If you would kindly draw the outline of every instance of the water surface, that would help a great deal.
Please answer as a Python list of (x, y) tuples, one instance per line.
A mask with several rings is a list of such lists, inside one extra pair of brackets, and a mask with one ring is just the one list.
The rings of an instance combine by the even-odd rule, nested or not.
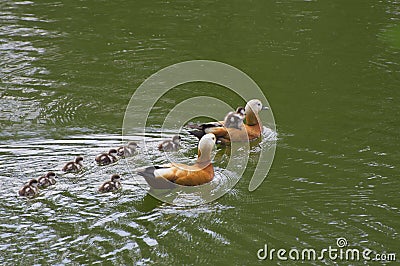
[[(337, 237), (345, 237), (351, 247), (371, 249), (379, 253), (398, 252), (400, 227), (399, 134), (400, 95), (398, 30), (400, 6), (397, 2), (355, 1), (322, 2), (318, 1), (236, 1), (231, 3), (207, 1), (167, 1), (85, 1), (76, 2), (32, 1), (1, 1), (0, 6), (0, 172), (2, 192), (0, 196), (0, 263), (5, 264), (86, 264), (110, 262), (117, 264), (217, 264), (254, 265), (268, 263), (257, 259), (256, 252), (266, 244), (274, 248), (325, 248), (336, 245)], [(250, 154), (248, 169), (232, 191), (217, 201), (195, 207), (175, 207), (153, 199), (140, 185), (141, 179), (130, 176), (123, 161), (109, 167), (97, 167), (93, 160), (95, 155), (120, 144), (124, 111), (133, 92), (149, 75), (171, 64), (194, 59), (206, 59), (224, 62), (244, 71), (259, 84), (273, 109), (278, 130), (277, 152), (267, 179), (256, 192), (248, 193), (248, 183), (258, 158), (257, 151)], [(189, 97), (207, 95), (227, 100), (234, 106), (243, 105), (242, 101), (222, 88), (201, 83), (180, 86), (160, 100), (151, 117), (151, 127), (156, 130), (162, 123), (162, 117), (176, 104)], [(44, 190), (32, 201), (17, 196), (18, 188), (30, 178), (35, 178), (50, 170), (59, 171), (63, 164), (78, 155), (85, 155), (86, 171), (78, 176), (62, 176), (54, 187)], [(125, 176), (122, 192), (99, 195), (96, 188), (114, 172)], [(196, 140), (187, 136), (184, 153), (195, 158)], [(335, 264), (328, 259), (309, 264)], [(216, 162), (216, 168), (224, 166), (222, 160)], [(160, 139), (150, 135), (155, 145)], [(219, 147), (219, 153), (225, 154), (224, 147)], [(162, 161), (155, 152), (154, 159)]]

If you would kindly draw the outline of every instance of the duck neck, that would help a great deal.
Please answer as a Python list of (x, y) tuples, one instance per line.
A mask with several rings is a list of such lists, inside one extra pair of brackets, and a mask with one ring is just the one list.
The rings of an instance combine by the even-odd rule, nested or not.
[(198, 155), (197, 164), (203, 165), (207, 165), (211, 163), (211, 151), (207, 152), (201, 152), (199, 149), (198, 151)]
[(246, 123), (247, 125), (252, 126), (260, 124), (260, 122), (258, 114), (254, 113), (251, 109), (250, 111), (246, 112)]

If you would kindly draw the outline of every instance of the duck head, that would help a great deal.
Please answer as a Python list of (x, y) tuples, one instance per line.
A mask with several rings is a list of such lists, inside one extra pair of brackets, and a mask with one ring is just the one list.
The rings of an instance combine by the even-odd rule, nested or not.
[(115, 149), (110, 149), (108, 153), (109, 155), (116, 154), (117, 154), (117, 150)]
[(181, 140), (181, 137), (178, 135), (176, 135), (172, 138), (172, 142), (179, 145)]
[(197, 162), (200, 163), (204, 163), (209, 162), (211, 161), (211, 157), (212, 151), (215, 145), (216, 139), (215, 135), (211, 133), (207, 133), (209, 134), (205, 134), (200, 140), (198, 146), (198, 158)]
[(122, 179), (121, 178), (118, 174), (115, 174), (111, 176), (111, 181), (114, 182), (118, 182)]
[(253, 99), (247, 102), (249, 103), (246, 104), (245, 111), (246, 113), (251, 112), (257, 113), (262, 110), (266, 110), (270, 109), (266, 106), (263, 106), (262, 102), (260, 100), (256, 99)]
[(38, 182), (36, 179), (31, 179), (28, 184), (28, 185), (33, 187), (37, 187), (39, 183)]
[(127, 147), (134, 150), (135, 149), (138, 147), (139, 147), (137, 143), (133, 141), (129, 142), (128, 141)]
[(55, 173), (53, 172), (48, 172), (46, 175), (46, 177), (52, 178), (56, 178), (57, 177)]
[(241, 107), (239, 107), (236, 109), (236, 113), (244, 116), (245, 114), (245, 108)]
[(83, 157), (79, 156), (77, 158), (76, 156), (75, 163), (82, 165)]
[(259, 123), (258, 114), (261, 110), (266, 110), (270, 109), (266, 106), (263, 106), (262, 102), (260, 100), (256, 99), (252, 99), (246, 104), (245, 108), (246, 120), (246, 124), (252, 126), (250, 125), (255, 125)]

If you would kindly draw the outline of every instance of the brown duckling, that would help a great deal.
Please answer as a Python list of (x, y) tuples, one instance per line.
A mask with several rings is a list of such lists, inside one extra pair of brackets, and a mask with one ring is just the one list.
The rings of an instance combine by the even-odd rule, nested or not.
[(117, 174), (115, 174), (111, 176), (111, 181), (107, 181), (100, 186), (98, 190), (100, 191), (98, 192), (109, 192), (121, 189), (122, 186), (121, 185), (120, 181), (121, 179), (119, 175)]
[(66, 163), (64, 167), (63, 166), (62, 171), (67, 172), (75, 172), (75, 173), (80, 171), (83, 167), (82, 160), (83, 162), (83, 157), (79, 156), (77, 157), (76, 157), (75, 161), (73, 161)]
[(240, 129), (243, 127), (243, 123), (245, 116), (245, 108), (241, 107), (238, 107), (235, 112), (230, 112), (225, 116), (224, 121), (224, 126), (227, 128), (235, 128)]
[(28, 184), (23, 186), (19, 191), (19, 195), (22, 196), (28, 197), (32, 197), (36, 196), (39, 192), (38, 185), (38, 181), (35, 179), (31, 179), (28, 183)]
[(108, 153), (103, 153), (96, 156), (95, 161), (100, 165), (106, 165), (114, 163), (118, 160), (116, 156), (113, 154), (117, 154), (117, 150), (115, 149), (110, 149)]
[(163, 141), (163, 142), (159, 144), (158, 149), (161, 151), (167, 151), (165, 152), (172, 151), (176, 151), (179, 149), (180, 145), (181, 138), (179, 135), (175, 135), (172, 139), (173, 140), (169, 140)]
[(48, 172), (46, 175), (42, 176), (38, 179), (38, 187), (41, 188), (45, 188), (52, 185), (56, 184), (56, 180), (55, 178), (57, 177), (55, 173), (53, 172)]
[(133, 141), (129, 142), (127, 143), (129, 144), (119, 147), (117, 150), (117, 155), (121, 157), (128, 157), (133, 156), (136, 152), (138, 147), (139, 147), (137, 143)]

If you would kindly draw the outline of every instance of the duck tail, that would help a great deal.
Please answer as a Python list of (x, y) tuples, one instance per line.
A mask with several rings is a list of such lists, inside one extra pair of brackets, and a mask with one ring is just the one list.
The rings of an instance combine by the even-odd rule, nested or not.
[(164, 167), (156, 166), (150, 166), (152, 167), (147, 167), (143, 169), (136, 171), (139, 175), (144, 177), (145, 181), (148, 183), (151, 188), (156, 189), (171, 189), (176, 187), (177, 186), (173, 183), (163, 178), (156, 178), (154, 174), (155, 169), (160, 169)]
[(155, 178), (154, 172), (156, 169), (156, 167), (152, 166), (151, 167), (147, 167), (143, 169), (137, 171), (138, 174), (144, 177)]
[(189, 129), (203, 130), (203, 124), (199, 124), (191, 122), (187, 124), (186, 127), (191, 128)]
[(206, 130), (210, 128), (214, 128), (223, 127), (223, 125), (219, 122), (208, 122), (210, 123), (206, 123), (200, 124), (190, 123), (186, 125), (188, 128), (193, 129), (188, 131), (191, 134), (195, 136), (199, 139), (200, 139), (206, 134), (207, 134)]
[(187, 131), (192, 135), (193, 135), (199, 139), (201, 139), (206, 133), (205, 134), (204, 130), (189, 130), (191, 131)]

